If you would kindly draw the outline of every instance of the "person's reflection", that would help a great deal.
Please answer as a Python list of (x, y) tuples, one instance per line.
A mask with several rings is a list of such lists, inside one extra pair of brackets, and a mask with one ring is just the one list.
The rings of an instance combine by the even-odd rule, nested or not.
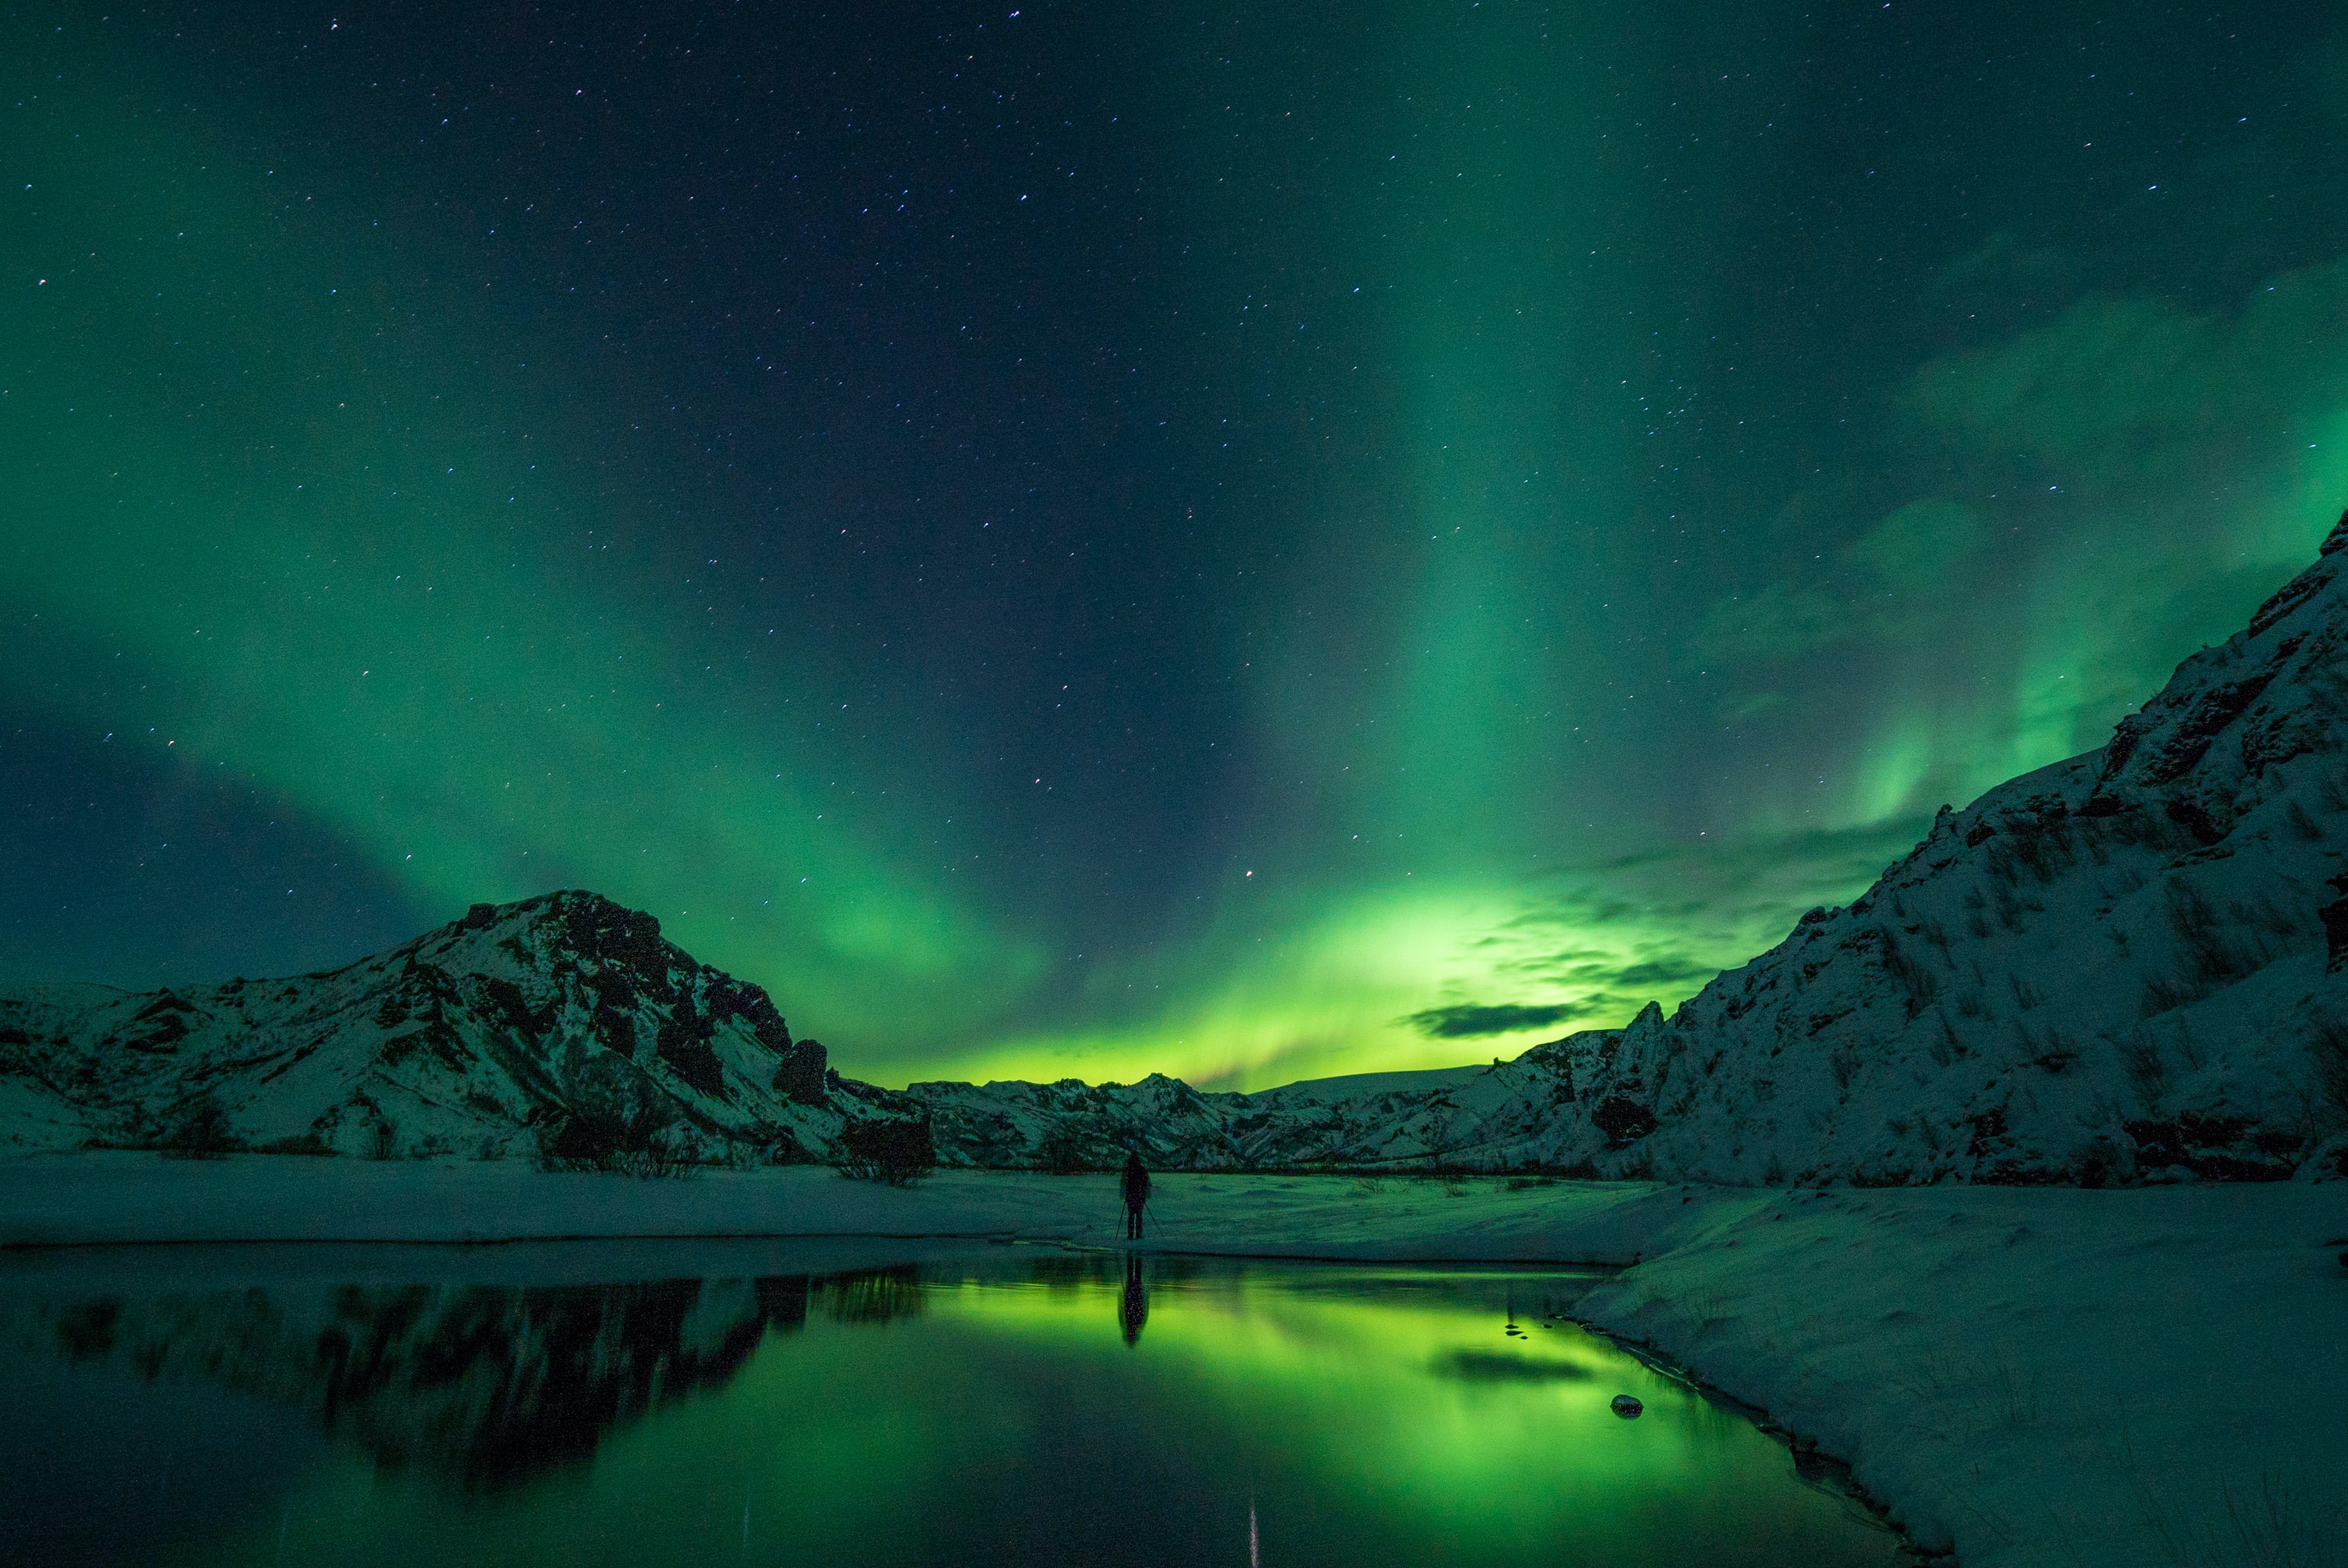
[(1126, 1280), (1121, 1301), (1121, 1320), (1124, 1338), (1128, 1348), (1137, 1345), (1146, 1322), (1148, 1309), (1147, 1293), (1143, 1283), (1141, 1257), (1138, 1255), (1128, 1254), (1126, 1260)]

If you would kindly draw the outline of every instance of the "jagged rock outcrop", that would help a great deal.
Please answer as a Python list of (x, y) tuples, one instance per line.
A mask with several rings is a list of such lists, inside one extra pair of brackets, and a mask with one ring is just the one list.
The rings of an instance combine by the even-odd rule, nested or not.
[(656, 919), (587, 892), (561, 892), (507, 906), (476, 905), (462, 918), (390, 951), (328, 973), (132, 994), (96, 986), (57, 986), (0, 998), (0, 1147), (176, 1146), (191, 1153), (242, 1147), (386, 1155), (594, 1155), (614, 1145), (657, 1143), (670, 1155), (792, 1160), (827, 1157), (844, 1119), (907, 1111), (898, 1098), (861, 1084), (840, 1088), (815, 1041), (795, 1041), (766, 992), (698, 962), (662, 938)]

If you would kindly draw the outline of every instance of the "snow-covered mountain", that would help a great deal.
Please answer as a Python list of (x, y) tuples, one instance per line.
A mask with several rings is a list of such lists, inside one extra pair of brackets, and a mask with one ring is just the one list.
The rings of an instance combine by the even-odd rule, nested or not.
[(1848, 908), (1811, 910), (1778, 947), (1719, 977), (1667, 1019), (1652, 1005), (1625, 1028), (1578, 1033), (1489, 1067), (1318, 1080), (1253, 1094), (1205, 1092), (1156, 1074), (1138, 1084), (917, 1083), (900, 1094), (839, 1077), (814, 1041), (794, 1042), (767, 996), (663, 942), (655, 920), (580, 891), (490, 907), (380, 956), (325, 975), (133, 994), (79, 985), (0, 998), (0, 1148), (54, 1149), (96, 1143), (582, 1158), (654, 1144), (685, 1158), (831, 1159), (849, 1119), (924, 1116), (948, 1164), (1099, 1168), (1138, 1147), (1159, 1167), (1525, 1168), (1721, 1181), (2091, 1183), (2348, 1173), (2348, 516), (2314, 564), (2262, 606), (2241, 634), (2197, 654), (2100, 749), (2015, 779), (1935, 822), (1927, 837)]
[(696, 961), (661, 938), (657, 920), (586, 892), (561, 892), (512, 905), (477, 905), (461, 919), (345, 968), (293, 979), (128, 993), (95, 985), (57, 986), (0, 998), (0, 1148), (53, 1149), (89, 1143), (397, 1155), (541, 1155), (587, 1160), (653, 1148), (689, 1159), (745, 1155), (784, 1161), (828, 1156), (846, 1119), (891, 1113), (901, 1097), (838, 1078), (815, 1040), (794, 1041), (767, 993)]

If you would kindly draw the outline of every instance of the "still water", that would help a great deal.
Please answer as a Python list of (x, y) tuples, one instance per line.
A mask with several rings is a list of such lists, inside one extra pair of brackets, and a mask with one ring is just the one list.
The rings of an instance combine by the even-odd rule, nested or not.
[[(640, 1259), (580, 1247), (496, 1260), (492, 1284), (461, 1255), (371, 1253), (346, 1265), (218, 1254), (0, 1275), (0, 1548), (10, 1562), (226, 1564), (1801, 1564), (1807, 1568), (1900, 1563), (1899, 1545), (1854, 1503), (1798, 1476), (1793, 1456), (1742, 1419), (1560, 1319), (1591, 1278), (1558, 1271), (1432, 1270), (1120, 1257), (1007, 1247), (908, 1264), (784, 1271), (808, 1259), (695, 1256), (705, 1277), (646, 1277)], [(1645, 1402), (1635, 1420), (1609, 1410), (1621, 1392)]]

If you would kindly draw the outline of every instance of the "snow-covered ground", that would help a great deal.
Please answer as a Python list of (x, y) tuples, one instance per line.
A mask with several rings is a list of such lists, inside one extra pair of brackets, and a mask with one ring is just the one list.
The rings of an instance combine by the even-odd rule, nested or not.
[[(1168, 1251), (1379, 1260), (1536, 1260), (1635, 1265), (1585, 1299), (1589, 1320), (1654, 1348), (1842, 1459), (1929, 1550), (1955, 1550), (1966, 1567), (2336, 1563), (2348, 1529), (2348, 1184), (2201, 1184), (2131, 1190), (1963, 1187), (1777, 1191), (1648, 1184), (1208, 1175), (1159, 1177), (1148, 1247)], [(877, 1187), (801, 1166), (668, 1182), (537, 1173), (513, 1163), (386, 1162), (249, 1156), (201, 1163), (106, 1153), (28, 1158), (0, 1164), (0, 1242), (480, 1241), (543, 1237), (799, 1237), (829, 1257), (852, 1235), (909, 1238), (852, 1248), (867, 1263), (955, 1237), (1115, 1245), (1117, 1205), (1112, 1178), (949, 1172), (907, 1190)], [(15, 1252), (11, 1271), (56, 1269), (90, 1253)], [(660, 1266), (691, 1268), (693, 1253), (668, 1248)]]

